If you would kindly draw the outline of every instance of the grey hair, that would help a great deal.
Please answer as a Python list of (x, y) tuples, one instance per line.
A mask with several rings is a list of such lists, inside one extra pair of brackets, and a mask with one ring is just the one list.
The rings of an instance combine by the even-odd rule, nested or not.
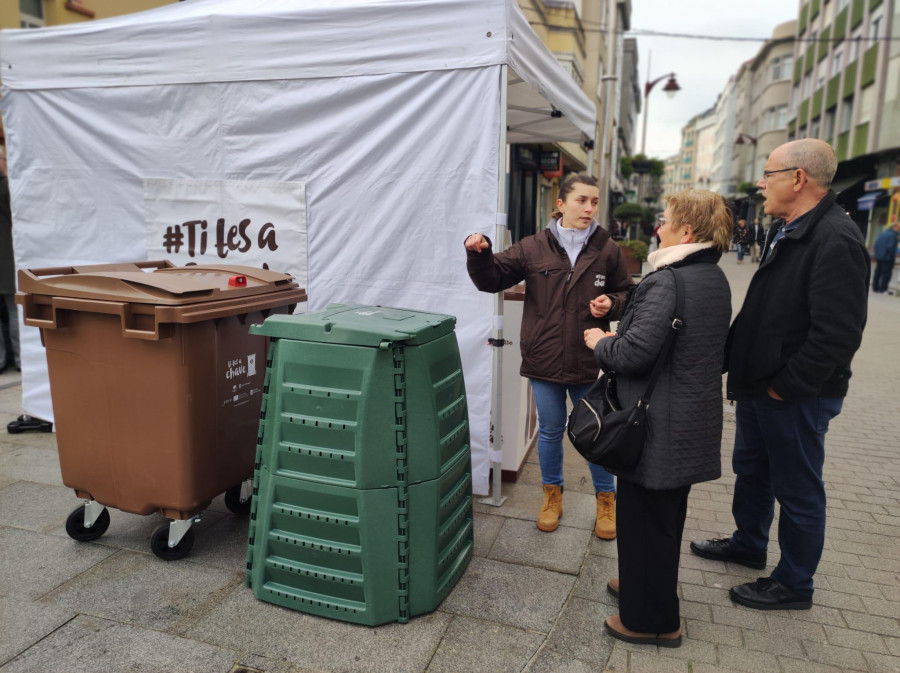
[(783, 159), (785, 167), (792, 166), (803, 169), (811, 180), (824, 189), (829, 189), (837, 169), (837, 160), (833, 149), (828, 143), (817, 139), (808, 138), (790, 142), (784, 145), (784, 154)]

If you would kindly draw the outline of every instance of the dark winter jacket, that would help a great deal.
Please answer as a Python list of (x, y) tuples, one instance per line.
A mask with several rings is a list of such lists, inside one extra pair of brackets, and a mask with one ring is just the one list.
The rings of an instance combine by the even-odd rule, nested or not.
[(12, 220), (10, 206), (10, 195), (7, 177), (0, 175), (0, 294), (14, 294), (16, 290), (15, 275), (15, 269), (12, 238)]
[[(731, 312), (730, 287), (717, 263), (722, 254), (712, 248), (707, 248), (671, 265), (684, 280), (683, 327), (679, 330), (651, 397), (648, 409), (648, 437), (638, 465), (633, 471), (619, 474), (619, 478), (655, 490), (671, 489), (718, 478), (721, 474), (720, 450), (723, 417), (721, 365)], [(601, 339), (593, 351), (601, 368), (616, 373), (619, 401), (624, 407), (633, 406), (644, 392), (655, 361), (671, 328), (675, 305), (675, 281), (671, 272), (661, 269), (646, 276), (634, 289), (627, 303), (616, 337)]]
[(861, 342), (866, 315), (870, 259), (858, 228), (835, 202), (834, 193), (830, 193), (772, 248), (771, 243), (782, 224), (779, 220), (769, 228), (760, 266), (752, 279), (741, 310), (731, 328), (726, 352), (727, 394), (730, 399), (739, 400), (763, 396), (769, 386), (786, 401), (815, 397), (844, 397), (848, 390), (851, 360)]
[(745, 224), (745, 226), (735, 225), (733, 236), (733, 244), (748, 246), (752, 241), (752, 230), (750, 226)]
[[(566, 384), (593, 383), (599, 371), (590, 351), (584, 344), (584, 330), (597, 327), (608, 331), (610, 321), (618, 318), (628, 289), (632, 284), (623, 253), (607, 232), (599, 227), (590, 235), (572, 267), (566, 252), (554, 233), (555, 225), (514, 244), (508, 249), (496, 254), (489, 248), (479, 252), (467, 251), (467, 268), (472, 281), (479, 290), (493, 293), (501, 291), (525, 280), (525, 298), (521, 331), (522, 376)], [(589, 302), (604, 293), (613, 300), (613, 307), (607, 316), (598, 319), (591, 316)]]

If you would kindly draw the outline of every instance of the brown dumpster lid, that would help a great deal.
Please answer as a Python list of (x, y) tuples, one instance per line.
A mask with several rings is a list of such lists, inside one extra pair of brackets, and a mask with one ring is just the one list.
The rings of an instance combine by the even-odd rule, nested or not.
[[(143, 262), (25, 270), (19, 272), (19, 292), (51, 296), (166, 305), (180, 305), (263, 294), (276, 291), (294, 289), (298, 287), (289, 274), (240, 265), (203, 265), (176, 267), (168, 262)], [(148, 267), (159, 266), (151, 272), (141, 270)]]

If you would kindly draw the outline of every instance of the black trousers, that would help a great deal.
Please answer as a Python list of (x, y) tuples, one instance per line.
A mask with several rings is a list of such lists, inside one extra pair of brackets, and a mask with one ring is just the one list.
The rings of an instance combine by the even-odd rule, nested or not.
[(679, 602), (677, 588), (681, 541), (684, 527), (690, 486), (667, 490), (652, 490), (619, 478), (617, 490), (617, 536), (619, 576), (619, 613), (623, 624), (630, 630), (643, 633), (668, 633), (680, 629)]

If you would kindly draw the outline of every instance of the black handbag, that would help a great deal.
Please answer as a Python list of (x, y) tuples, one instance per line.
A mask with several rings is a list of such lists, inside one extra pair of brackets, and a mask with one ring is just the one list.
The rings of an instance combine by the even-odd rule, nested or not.
[(615, 385), (615, 374), (611, 372), (603, 374), (574, 407), (567, 421), (567, 435), (580, 454), (590, 462), (618, 472), (629, 472), (636, 466), (643, 450), (647, 429), (647, 412), (653, 390), (678, 330), (682, 327), (683, 303), (683, 278), (670, 267), (666, 267), (673, 273), (676, 285), (676, 305), (670, 331), (657, 358), (645, 391), (633, 407), (624, 410), (618, 402)]

